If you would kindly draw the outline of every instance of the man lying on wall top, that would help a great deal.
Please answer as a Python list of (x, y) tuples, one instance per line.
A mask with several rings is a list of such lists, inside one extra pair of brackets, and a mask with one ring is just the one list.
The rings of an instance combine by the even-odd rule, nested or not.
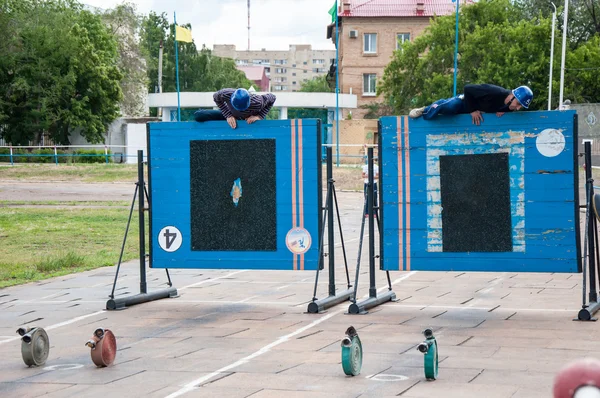
[(250, 94), (247, 89), (241, 88), (236, 89), (226, 88), (215, 93), (213, 97), (214, 101), (220, 110), (199, 110), (194, 113), (194, 118), (197, 122), (201, 122), (215, 120), (226, 120), (233, 130), (237, 127), (236, 120), (245, 120), (250, 124), (258, 120), (264, 119), (276, 100), (276, 96), (270, 93), (262, 94)]
[(478, 85), (470, 84), (465, 86), (463, 94), (447, 99), (441, 99), (428, 106), (414, 109), (412, 109), (408, 115), (412, 118), (417, 118), (421, 116), (426, 120), (430, 120), (439, 114), (444, 115), (464, 114), (468, 113), (472, 115), (473, 124), (478, 125), (483, 121), (482, 112), (491, 113), (496, 113), (496, 117), (500, 117), (506, 112), (518, 111), (522, 108), (528, 109), (533, 97), (533, 92), (528, 86), (521, 86), (511, 91), (501, 87), (489, 84), (480, 84)]

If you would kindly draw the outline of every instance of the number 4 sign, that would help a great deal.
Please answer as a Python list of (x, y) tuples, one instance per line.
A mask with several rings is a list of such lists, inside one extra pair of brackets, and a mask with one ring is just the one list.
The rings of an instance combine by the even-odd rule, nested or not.
[(179, 249), (182, 243), (182, 235), (180, 231), (176, 227), (172, 226), (166, 226), (160, 230), (158, 237), (158, 241), (161, 248), (165, 251), (169, 252), (173, 252)]

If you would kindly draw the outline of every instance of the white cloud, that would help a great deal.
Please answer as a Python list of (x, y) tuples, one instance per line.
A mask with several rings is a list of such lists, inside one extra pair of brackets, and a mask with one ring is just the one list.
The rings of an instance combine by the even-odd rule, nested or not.
[[(326, 39), (326, 26), (331, 21), (328, 12), (335, 0), (251, 0), (250, 21), (250, 41), (252, 51), (264, 48), (268, 50), (287, 50), (290, 44), (311, 44), (313, 49), (332, 50), (336, 48), (331, 41)], [(247, 0), (198, 0), (194, 1), (176, 0), (131, 0), (137, 7), (139, 13), (146, 14), (151, 10), (158, 13), (166, 12), (169, 22), (173, 22), (173, 12), (176, 12), (178, 24), (191, 23), (194, 41), (199, 48), (204, 44), (211, 49), (214, 44), (235, 44), (238, 50), (246, 50), (248, 41), (247, 16)], [(106, 9), (113, 7), (123, 2), (116, 0), (81, 0), (86, 4)]]

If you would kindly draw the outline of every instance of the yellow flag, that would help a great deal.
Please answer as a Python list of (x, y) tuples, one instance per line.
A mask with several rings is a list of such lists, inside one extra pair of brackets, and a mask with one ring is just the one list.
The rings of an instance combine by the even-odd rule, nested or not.
[(176, 41), (192, 43), (192, 35), (190, 30), (176, 25)]

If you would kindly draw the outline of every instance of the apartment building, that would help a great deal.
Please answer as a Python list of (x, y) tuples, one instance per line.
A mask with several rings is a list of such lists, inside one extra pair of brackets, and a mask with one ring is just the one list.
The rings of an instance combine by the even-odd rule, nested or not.
[(321, 75), (327, 74), (331, 64), (335, 57), (335, 50), (313, 50), (311, 45), (290, 45), (288, 51), (268, 51), (264, 49), (257, 51), (237, 51), (235, 45), (213, 45), (213, 52), (215, 56), (234, 59), (238, 66), (264, 66), (266, 74), (270, 80), (270, 91), (274, 92), (283, 91), (292, 92), (299, 91), (304, 82)]
[[(339, 43), (339, 59), (340, 65), (339, 76), (341, 93), (351, 93), (357, 95), (359, 109), (352, 110), (353, 119), (362, 118), (367, 111), (359, 106), (383, 101), (383, 96), (376, 96), (377, 81), (383, 77), (384, 69), (403, 42), (412, 40), (423, 32), (434, 15), (449, 15), (454, 13), (456, 4), (448, 0), (340, 0), (338, 9)], [(327, 27), (327, 35), (335, 44), (335, 22)], [(345, 110), (341, 116), (346, 117), (349, 111)]]

